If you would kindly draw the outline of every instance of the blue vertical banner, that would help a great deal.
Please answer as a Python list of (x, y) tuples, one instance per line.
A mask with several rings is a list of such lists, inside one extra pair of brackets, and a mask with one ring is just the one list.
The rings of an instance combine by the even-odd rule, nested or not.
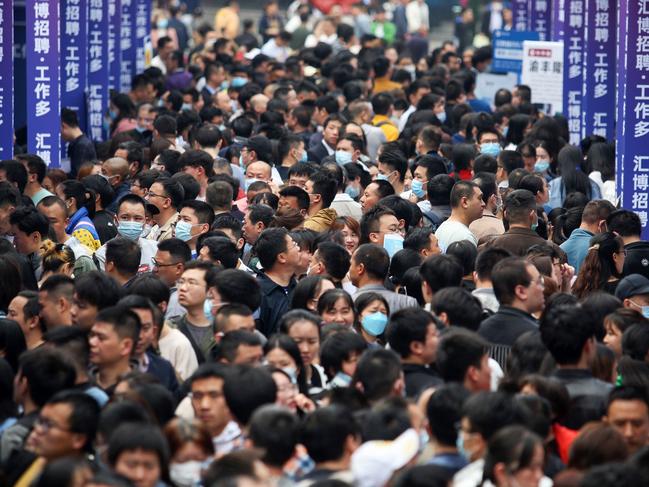
[(136, 64), (135, 69), (136, 73), (140, 73), (146, 69), (150, 64), (151, 60), (151, 0), (133, 0), (137, 2), (136, 7), (135, 29), (134, 34), (136, 54)]
[(4, 0), (0, 5), (0, 159), (10, 159), (13, 155), (13, 137), (14, 133), (13, 108), (13, 9), (12, 0)]
[(566, 11), (565, 4), (567, 0), (552, 0), (551, 15), (552, 19), (551, 24), (550, 40), (555, 41), (563, 41), (565, 33), (565, 25)]
[(87, 94), (88, 134), (92, 140), (101, 141), (108, 137), (108, 131), (104, 126), (104, 118), (109, 106), (109, 89), (108, 84), (109, 68), (107, 43), (108, 45), (108, 3), (103, 0), (89, 0), (88, 11), (88, 83)]
[(109, 90), (119, 90), (120, 86), (121, 40), (121, 4), (120, 0), (108, 0), (108, 44), (109, 80)]
[[(586, 34), (585, 65), (584, 79), (588, 81), (584, 84), (585, 126), (584, 133), (600, 135), (610, 140), (614, 138), (615, 118), (615, 81), (616, 59), (616, 34), (617, 30), (616, 13), (617, 0), (592, 0), (588, 5)], [(647, 61), (649, 66), (649, 55)]]
[(26, 68), (27, 90), (26, 116), (27, 120), (27, 152), (39, 155), (49, 167), (60, 167), (60, 131), (59, 58), (59, 0), (28, 0), (26, 4), (26, 51), (27, 57)]
[(87, 0), (61, 0), (61, 7), (61, 106), (75, 110), (81, 130), (85, 132), (87, 126), (86, 117), (85, 95), (87, 76)]
[(567, 22), (564, 43), (564, 61), (565, 65), (563, 95), (564, 103), (563, 112), (567, 119), (571, 144), (578, 144), (583, 137), (584, 123), (584, 105), (583, 101), (584, 81), (584, 67), (585, 27), (586, 19), (585, 0), (566, 0), (567, 12)]
[(135, 34), (136, 0), (121, 0), (121, 18), (120, 49), (121, 53), (120, 74), (120, 92), (126, 93), (130, 90), (132, 77), (135, 75), (135, 65), (136, 59), (134, 38)]
[(616, 148), (616, 182), (621, 206), (634, 211), (639, 215), (642, 225), (642, 239), (649, 239), (649, 229), (647, 225), (649, 214), (649, 0), (618, 0), (619, 13), (618, 34), (619, 32), (617, 81), (618, 97), (617, 101)]
[(514, 30), (519, 31), (529, 31), (529, 9), (528, 0), (512, 0), (511, 5), (513, 20), (513, 24)]
[(14, 126), (16, 130), (24, 127), (26, 123), (26, 16), (26, 4), (25, 0), (13, 0), (13, 64), (14, 82), (13, 86), (14, 114), (13, 113)]
[(551, 0), (529, 0), (529, 30), (538, 33), (540, 41), (550, 40), (551, 32), (551, 21), (552, 23), (551, 9), (552, 5)]

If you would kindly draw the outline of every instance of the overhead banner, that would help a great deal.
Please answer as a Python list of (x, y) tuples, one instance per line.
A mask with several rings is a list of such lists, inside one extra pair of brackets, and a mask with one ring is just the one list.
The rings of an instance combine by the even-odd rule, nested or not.
[(511, 5), (513, 21), (514, 30), (519, 31), (529, 31), (529, 9), (528, 0), (512, 0)]
[(552, 16), (550, 40), (555, 41), (563, 41), (565, 33), (565, 26), (566, 10), (565, 6), (566, 0), (552, 0), (551, 18)]
[(38, 155), (51, 167), (60, 167), (60, 126), (59, 63), (59, 0), (28, 0), (26, 4), (26, 81), (28, 94), (26, 103), (27, 125), (27, 152)]
[(135, 67), (136, 73), (140, 73), (150, 66), (152, 49), (151, 46), (151, 39), (150, 35), (151, 29), (151, 0), (132, 0), (136, 2), (136, 13), (134, 37), (134, 42), (136, 49), (136, 65)]
[(545, 112), (551, 114), (561, 111), (563, 98), (564, 61), (563, 56), (563, 43), (559, 42), (539, 41), (524, 41), (523, 65), (521, 77), (521, 83), (530, 86), (532, 94), (532, 103), (539, 106)]
[(108, 51), (108, 3), (102, 0), (89, 0), (88, 19), (88, 77), (87, 100), (88, 126), (88, 136), (95, 141), (104, 141), (108, 136), (108, 131), (104, 124), (104, 120), (109, 106), (109, 97), (108, 80), (109, 74)]
[(13, 5), (11, 0), (5, 0), (0, 6), (0, 159), (11, 159), (13, 156), (13, 138), (14, 132), (13, 113), (14, 112), (13, 95)]
[(543, 41), (550, 40), (551, 30), (551, 20), (552, 22), (551, 9), (552, 5), (551, 0), (529, 0), (529, 26), (528, 30), (538, 33), (539, 39)]
[(61, 106), (75, 110), (81, 130), (85, 132), (87, 126), (86, 119), (85, 93), (87, 78), (87, 6), (87, 0), (61, 0)]
[(132, 78), (135, 74), (136, 51), (135, 46), (135, 22), (137, 6), (137, 0), (121, 0), (121, 12), (120, 21), (121, 25), (120, 34), (120, 49), (121, 53), (120, 74), (120, 85), (119, 92), (126, 93), (130, 91)]
[(564, 56), (566, 67), (564, 76), (563, 99), (563, 114), (567, 118), (571, 144), (577, 145), (584, 135), (584, 102), (583, 97), (584, 87), (585, 23), (586, 19), (585, 10), (585, 0), (566, 0), (566, 5), (568, 10), (565, 30), (564, 49)]
[(493, 51), (492, 71), (496, 73), (506, 73), (508, 72), (520, 74), (522, 69), (523, 49), (523, 42), (527, 40), (540, 40), (538, 32), (495, 30), (492, 37)]
[(617, 66), (616, 61), (616, 8), (617, 2), (613, 0), (597, 0), (588, 4), (586, 35), (585, 64), (584, 85), (584, 135), (597, 134), (612, 140), (615, 132), (615, 74)]
[(109, 90), (119, 90), (120, 86), (120, 75), (121, 51), (120, 46), (121, 40), (121, 4), (120, 0), (107, 0), (108, 6), (108, 42), (109, 82)]
[(618, 33), (619, 31), (617, 80), (616, 169), (616, 182), (621, 206), (634, 211), (638, 214), (642, 223), (642, 239), (649, 239), (649, 230), (647, 225), (649, 214), (649, 0), (637, 1), (620, 0), (618, 3), (619, 13)]

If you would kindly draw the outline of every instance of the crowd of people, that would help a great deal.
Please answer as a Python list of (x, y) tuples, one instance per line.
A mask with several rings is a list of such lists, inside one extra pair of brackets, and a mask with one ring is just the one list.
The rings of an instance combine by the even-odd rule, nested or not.
[[(129, 93), (113, 93), (107, 117), (111, 138), (99, 144), (88, 139), (74, 111), (62, 109), (61, 137), (68, 143), (70, 172), (48, 167), (36, 154), (19, 153), (0, 164), (0, 484), (22, 486), (157, 486), (500, 487), (649, 485), (649, 244), (640, 239), (644, 223), (636, 213), (619, 207), (615, 184), (614, 143), (594, 134), (571, 146), (565, 117), (540, 112), (525, 85), (499, 90), (492, 101), (475, 97), (476, 75), (489, 70), (492, 55), (489, 46), (458, 51), (456, 41), (429, 50), (427, 3), (415, 0), (385, 5), (337, 5), (320, 11), (304, 1), (291, 4), (285, 17), (274, 0), (267, 2), (258, 29), (246, 19), (240, 31), (238, 5), (231, 0), (217, 12), (214, 24), (188, 26), (181, 8), (154, 10), (155, 57), (152, 66), (135, 76)], [(492, 1), (486, 13), (490, 27), (504, 8)]]

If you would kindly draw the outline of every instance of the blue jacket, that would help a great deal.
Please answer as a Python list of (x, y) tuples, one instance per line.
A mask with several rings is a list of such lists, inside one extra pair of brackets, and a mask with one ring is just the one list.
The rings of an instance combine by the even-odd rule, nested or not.
[[(565, 188), (562, 182), (561, 176), (552, 179), (549, 183), (549, 201), (545, 208), (548, 213), (555, 208), (562, 207), (566, 194)], [(601, 191), (598, 185), (593, 181), (589, 179), (591, 187), (591, 200), (602, 199)]]
[(565, 251), (567, 255), (568, 263), (575, 268), (575, 273), (577, 274), (588, 252), (588, 248), (590, 247), (590, 240), (593, 236), (592, 232), (578, 228), (573, 230), (568, 239), (560, 245), (561, 249)]

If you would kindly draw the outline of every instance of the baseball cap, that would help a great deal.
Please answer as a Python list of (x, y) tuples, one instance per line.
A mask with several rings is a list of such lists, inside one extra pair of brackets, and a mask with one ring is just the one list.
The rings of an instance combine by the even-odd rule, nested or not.
[(649, 294), (649, 279), (643, 275), (637, 274), (631, 274), (620, 281), (615, 291), (615, 295), (618, 299), (623, 300), (638, 295)]
[(357, 487), (373, 487), (379, 485), (385, 485), (395, 472), (408, 464), (417, 454), (420, 446), (418, 433), (411, 427), (395, 439), (391, 441), (374, 440), (363, 443), (353, 454), (351, 460), (351, 469), (355, 479)]

